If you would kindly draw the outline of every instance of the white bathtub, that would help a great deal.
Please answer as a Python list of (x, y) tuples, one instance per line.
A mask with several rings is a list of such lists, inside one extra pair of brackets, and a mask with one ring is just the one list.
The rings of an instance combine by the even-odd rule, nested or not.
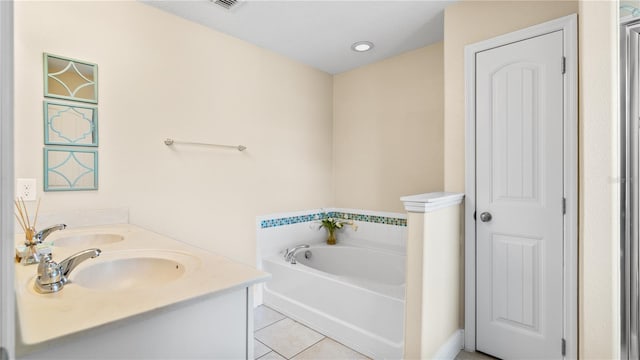
[(281, 254), (263, 260), (263, 270), (271, 273), (274, 277), (264, 285), (264, 303), (269, 306), (372, 358), (398, 359), (402, 357), (404, 338), (405, 256), (401, 254), (366, 248), (336, 245), (332, 246), (318, 245), (308, 249), (311, 253), (310, 259), (305, 258), (305, 249), (299, 251), (296, 257), (298, 263), (294, 265), (285, 262)]

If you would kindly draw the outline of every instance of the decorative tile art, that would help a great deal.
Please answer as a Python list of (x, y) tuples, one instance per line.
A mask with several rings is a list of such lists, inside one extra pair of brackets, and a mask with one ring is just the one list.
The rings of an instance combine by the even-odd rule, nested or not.
[(44, 146), (43, 156), (44, 172), (43, 177), (44, 191), (98, 190), (98, 106), (90, 106), (84, 103), (98, 104), (97, 64), (81, 61), (66, 57), (44, 53), (44, 98), (64, 99), (64, 103), (45, 100), (43, 109), (44, 123)]
[(98, 102), (97, 64), (90, 63), (56, 55), (44, 53), (44, 96), (68, 100), (94, 103)]
[(98, 125), (97, 108), (91, 107), (57, 103), (44, 101), (45, 141), (45, 145), (91, 146), (98, 146)]
[(70, 150), (67, 148), (44, 148), (44, 187), (45, 191), (93, 190), (98, 188), (98, 154), (97, 149)]

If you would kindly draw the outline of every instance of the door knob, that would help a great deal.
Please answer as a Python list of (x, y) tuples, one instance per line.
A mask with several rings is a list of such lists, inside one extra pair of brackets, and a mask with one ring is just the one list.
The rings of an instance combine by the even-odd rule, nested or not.
[(484, 212), (480, 214), (480, 220), (483, 222), (487, 222), (491, 221), (492, 217), (492, 215), (488, 212)]

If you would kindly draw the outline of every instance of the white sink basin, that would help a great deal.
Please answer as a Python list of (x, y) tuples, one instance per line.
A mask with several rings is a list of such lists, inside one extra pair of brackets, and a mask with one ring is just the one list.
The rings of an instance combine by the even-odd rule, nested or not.
[(118, 234), (104, 233), (98, 233), (94, 234), (80, 234), (63, 237), (58, 238), (54, 240), (54, 246), (63, 247), (75, 247), (83, 249), (97, 247), (104, 245), (110, 244), (124, 240), (123, 236)]
[(188, 270), (192, 271), (195, 264), (200, 262), (191, 255), (179, 252), (154, 250), (150, 252), (136, 251), (118, 251), (101, 255), (94, 259), (87, 260), (70, 274), (70, 283), (86, 288), (103, 291), (138, 290), (165, 286), (181, 278)]

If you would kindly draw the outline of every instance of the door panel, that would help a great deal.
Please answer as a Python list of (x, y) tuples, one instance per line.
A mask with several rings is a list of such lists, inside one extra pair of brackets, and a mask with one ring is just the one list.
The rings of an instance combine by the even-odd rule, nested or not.
[(563, 79), (561, 64), (563, 53), (562, 32), (558, 31), (485, 51), (476, 54), (476, 195), (478, 213), (488, 212), (493, 216), (489, 222), (478, 219), (476, 224), (477, 244), (477, 349), (501, 358), (561, 358), (563, 283)]
[(492, 121), (493, 137), (494, 141), (492, 155), (496, 162), (493, 167), (495, 180), (493, 184), (495, 195), (492, 201), (515, 200), (537, 202), (539, 180), (538, 157), (539, 148), (538, 131), (539, 122), (537, 120), (535, 111), (539, 108), (536, 89), (538, 84), (539, 72), (536, 66), (532, 64), (512, 64), (499, 69), (492, 78), (492, 101), (504, 102), (501, 104), (495, 103)]
[(528, 238), (504, 234), (494, 234), (492, 245), (492, 274), (493, 279), (491, 293), (494, 299), (492, 310), (492, 321), (510, 326), (515, 326), (522, 329), (538, 332), (538, 319), (541, 290), (539, 287), (540, 283), (539, 265), (540, 239)]

